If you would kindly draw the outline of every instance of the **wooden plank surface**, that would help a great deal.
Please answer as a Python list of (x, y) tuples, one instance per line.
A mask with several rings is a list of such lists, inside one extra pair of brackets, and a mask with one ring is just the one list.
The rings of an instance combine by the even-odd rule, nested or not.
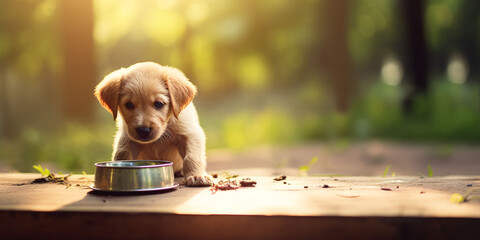
[[(40, 184), (29, 184), (33, 179), (38, 178), (39, 174), (0, 174), (0, 210), (9, 211), (33, 211), (50, 212), (55, 211), (157, 213), (195, 215), (250, 215), (273, 216), (309, 216), (370, 217), (437, 217), (480, 218), (480, 204), (479, 197), (480, 176), (460, 176), (427, 178), (409, 177), (289, 177), (284, 181), (274, 182), (271, 177), (263, 177), (247, 176), (259, 182), (256, 187), (242, 188), (236, 190), (212, 192), (210, 188), (189, 188), (181, 185), (178, 190), (148, 194), (123, 195), (99, 194), (85, 187), (92, 184), (93, 176), (73, 175), (70, 179), (72, 185), (68, 188), (64, 185), (50, 183)], [(452, 193), (459, 193), (473, 200), (458, 204), (449, 201)], [(326, 184), (329, 188), (322, 188)]]
[(272, 216), (244, 215), (194, 215), (150, 213), (92, 212), (25, 212), (21, 211), (5, 212), (0, 210), (0, 239), (50, 239), (55, 238), (80, 239), (198, 239), (229, 239), (272, 239), (276, 240), (285, 239), (380, 239), (475, 239), (480, 225), (480, 218), (428, 218), (394, 217), (338, 217), (334, 216), (318, 217)]
[[(177, 190), (158, 193), (129, 195), (98, 194), (86, 187), (92, 184), (93, 175), (70, 177), (72, 186), (48, 183), (42, 184), (29, 184), (33, 179), (41, 177), (37, 174), (0, 174), (0, 239), (43, 239), (61, 236), (70, 239), (257, 239), (459, 239), (469, 239), (478, 234), (480, 226), (480, 205), (478, 188), (480, 176), (460, 176), (433, 178), (405, 177), (289, 177), (284, 181), (274, 182), (271, 177), (250, 177), (258, 182), (256, 187), (227, 191), (212, 192), (210, 188), (189, 188), (182, 186)], [(458, 193), (469, 197), (470, 201), (461, 204), (451, 203), (450, 198), (452, 193)], [(261, 170), (249, 170), (244, 173), (261, 173)]]

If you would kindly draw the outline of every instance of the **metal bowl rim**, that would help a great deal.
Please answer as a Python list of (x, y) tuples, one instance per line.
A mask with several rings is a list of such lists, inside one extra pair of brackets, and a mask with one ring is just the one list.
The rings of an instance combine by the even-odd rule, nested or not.
[[(137, 169), (150, 168), (154, 168), (172, 166), (173, 162), (162, 160), (122, 160), (120, 161), (108, 161), (95, 163), (95, 167), (100, 168), (106, 168), (125, 169)], [(150, 165), (146, 165), (128, 166), (108, 166), (105, 164), (109, 163), (113, 163), (111, 162), (151, 162), (158, 163), (158, 164)]]
[(105, 192), (115, 192), (119, 193), (124, 192), (141, 192), (160, 191), (174, 189), (178, 188), (179, 187), (179, 183), (175, 182), (170, 186), (161, 187), (155, 188), (144, 188), (124, 189), (104, 189), (95, 187), (95, 185), (93, 185), (89, 186), (89, 188), (96, 191)]

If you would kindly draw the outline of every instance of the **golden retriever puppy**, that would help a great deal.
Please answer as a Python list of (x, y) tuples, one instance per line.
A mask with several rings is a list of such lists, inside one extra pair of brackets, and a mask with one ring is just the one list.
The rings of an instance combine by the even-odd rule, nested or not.
[(123, 68), (110, 73), (96, 86), (95, 95), (104, 108), (111, 112), (118, 128), (114, 142), (113, 160), (131, 160), (135, 159), (148, 160), (167, 160), (172, 162), (175, 174), (183, 174), (186, 186), (208, 186), (212, 184), (212, 180), (206, 172), (205, 142), (206, 138), (204, 132), (199, 123), (197, 113), (192, 101), (196, 93), (196, 88), (185, 76), (182, 72), (175, 68), (163, 66), (152, 62), (145, 62), (135, 64), (127, 68)]

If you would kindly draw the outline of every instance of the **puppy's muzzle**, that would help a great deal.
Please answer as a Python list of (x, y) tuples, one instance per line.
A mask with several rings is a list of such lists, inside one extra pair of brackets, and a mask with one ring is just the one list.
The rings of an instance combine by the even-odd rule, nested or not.
[(135, 129), (138, 136), (141, 140), (149, 140), (150, 138), (150, 134), (152, 129), (148, 127), (139, 127)]

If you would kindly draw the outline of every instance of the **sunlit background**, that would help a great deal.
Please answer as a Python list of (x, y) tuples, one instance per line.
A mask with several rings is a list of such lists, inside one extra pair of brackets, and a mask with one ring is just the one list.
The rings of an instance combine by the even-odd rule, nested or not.
[(309, 143), (350, 142), (379, 139), (407, 142), (458, 142), (476, 145), (480, 140), (480, 76), (479, 72), (480, 42), (480, 0), (357, 0), (353, 1), (305, 0), (241, 0), (86, 0), (78, 1), (56, 0), (3, 0), (0, 9), (0, 171), (32, 171), (32, 165), (40, 163), (64, 171), (93, 173), (93, 163), (110, 159), (115, 128), (111, 115), (97, 103), (92, 93), (96, 84), (109, 72), (142, 61), (151, 61), (180, 68), (198, 88), (199, 95), (194, 100), (207, 137), (207, 149), (226, 149), (230, 151), (244, 151), (253, 146), (289, 146)]

